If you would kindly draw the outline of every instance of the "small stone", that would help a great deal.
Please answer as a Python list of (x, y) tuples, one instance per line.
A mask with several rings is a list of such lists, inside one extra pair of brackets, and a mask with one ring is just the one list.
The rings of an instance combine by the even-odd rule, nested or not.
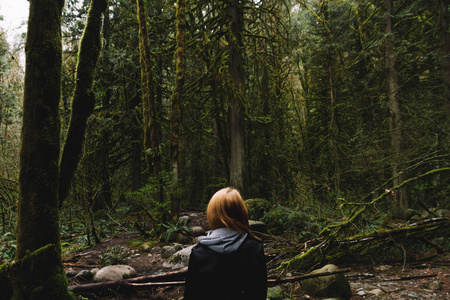
[(429, 282), (426, 286), (426, 288), (432, 290), (441, 290), (442, 288), (442, 283), (440, 281), (436, 280), (435, 280), (431, 282)]
[(358, 296), (365, 296), (366, 294), (367, 293), (363, 290), (359, 291), (357, 293)]
[(366, 292), (369, 294), (371, 294), (377, 297), (381, 297), (379, 296), (387, 295), (380, 289), (373, 289), (373, 290)]
[(187, 223), (189, 220), (189, 216), (185, 215), (186, 216), (180, 216), (178, 222), (181, 224), (185, 222)]
[(382, 266), (378, 266), (374, 268), (375, 270), (380, 271), (385, 271), (393, 268), (392, 267), (391, 265), (380, 265)]
[(76, 275), (77, 273), (78, 272), (72, 269), (74, 268), (70, 268), (66, 270), (65, 269), (65, 273), (67, 277), (72, 277)]

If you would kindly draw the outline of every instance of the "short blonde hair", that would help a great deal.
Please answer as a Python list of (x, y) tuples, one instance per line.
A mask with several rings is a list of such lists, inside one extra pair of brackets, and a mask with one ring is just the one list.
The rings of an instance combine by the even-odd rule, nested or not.
[(238, 190), (230, 187), (227, 187), (216, 192), (212, 197), (207, 208), (207, 218), (209, 225), (212, 229), (216, 229), (224, 227), (233, 229), (242, 234), (247, 233), (253, 236), (249, 228), (248, 213), (246, 206)]

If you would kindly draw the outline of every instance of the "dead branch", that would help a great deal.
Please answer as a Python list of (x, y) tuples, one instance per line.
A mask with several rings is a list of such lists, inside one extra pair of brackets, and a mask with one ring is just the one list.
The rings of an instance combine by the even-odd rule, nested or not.
[(421, 279), (426, 278), (435, 277), (438, 275), (436, 274), (430, 274), (428, 275), (424, 275), (410, 276), (406, 276), (398, 278), (388, 279), (382, 280), (385, 281), (401, 281), (406, 280)]
[[(69, 286), (68, 289), (73, 292), (78, 294), (89, 293), (93, 293), (107, 289), (122, 290), (120, 289), (129, 290), (130, 288), (141, 289), (145, 289), (155, 287), (168, 286), (182, 286), (185, 284), (185, 280), (173, 281), (168, 281), (169, 278), (180, 277), (184, 277), (188, 271), (185, 270), (180, 270), (176, 271), (161, 274), (137, 277), (129, 279), (96, 283), (92, 283)], [(269, 286), (274, 286), (290, 282), (301, 281), (310, 278), (314, 278), (349, 272), (351, 269), (343, 269), (339, 270), (314, 274), (308, 274), (284, 278), (282, 279), (268, 279), (267, 282)]]
[(450, 233), (450, 220), (447, 218), (435, 218), (397, 229), (378, 229), (369, 233), (343, 239), (337, 240), (334, 235), (330, 236), (321, 243), (311, 248), (306, 252), (280, 264), (276, 270), (289, 269), (306, 269), (311, 265), (337, 262), (347, 257), (358, 258), (370, 257), (371, 253), (385, 247), (398, 247), (408, 243), (413, 244), (420, 240), (421, 237), (426, 236), (427, 238), (448, 236)]

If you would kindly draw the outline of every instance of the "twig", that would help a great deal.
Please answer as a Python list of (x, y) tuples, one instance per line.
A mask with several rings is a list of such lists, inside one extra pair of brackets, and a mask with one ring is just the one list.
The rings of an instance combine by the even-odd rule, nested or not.
[(434, 274), (429, 274), (431, 275), (426, 275), (408, 276), (398, 278), (388, 279), (382, 280), (385, 281), (399, 281), (415, 279), (421, 279), (426, 278), (435, 277), (438, 275)]

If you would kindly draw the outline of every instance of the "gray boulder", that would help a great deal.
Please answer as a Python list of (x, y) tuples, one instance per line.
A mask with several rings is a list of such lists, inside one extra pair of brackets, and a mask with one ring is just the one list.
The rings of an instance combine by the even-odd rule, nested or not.
[(192, 236), (196, 237), (205, 235), (206, 233), (205, 229), (200, 226), (194, 226), (190, 228), (190, 232)]
[(95, 274), (93, 278), (93, 282), (114, 281), (134, 277), (136, 276), (136, 272), (135, 269), (130, 266), (126, 265), (111, 265), (113, 266), (108, 266), (101, 269)]
[(192, 251), (192, 250), (195, 245), (190, 246), (182, 249), (177, 252), (167, 259), (163, 264), (164, 267), (175, 269), (182, 269), (187, 267), (189, 262), (190, 255)]
[[(334, 275), (325, 276), (314, 278), (312, 278), (302, 281), (302, 290), (310, 296), (316, 298), (329, 298), (346, 299), (350, 299), (352, 295), (350, 286), (348, 281), (344, 274), (336, 274)], [(336, 265), (329, 264), (310, 273), (313, 274), (340, 270)]]
[(164, 258), (168, 258), (174, 254), (178, 251), (182, 249), (182, 246), (179, 244), (173, 244), (175, 245), (171, 245), (163, 246), (162, 249), (162, 257)]

